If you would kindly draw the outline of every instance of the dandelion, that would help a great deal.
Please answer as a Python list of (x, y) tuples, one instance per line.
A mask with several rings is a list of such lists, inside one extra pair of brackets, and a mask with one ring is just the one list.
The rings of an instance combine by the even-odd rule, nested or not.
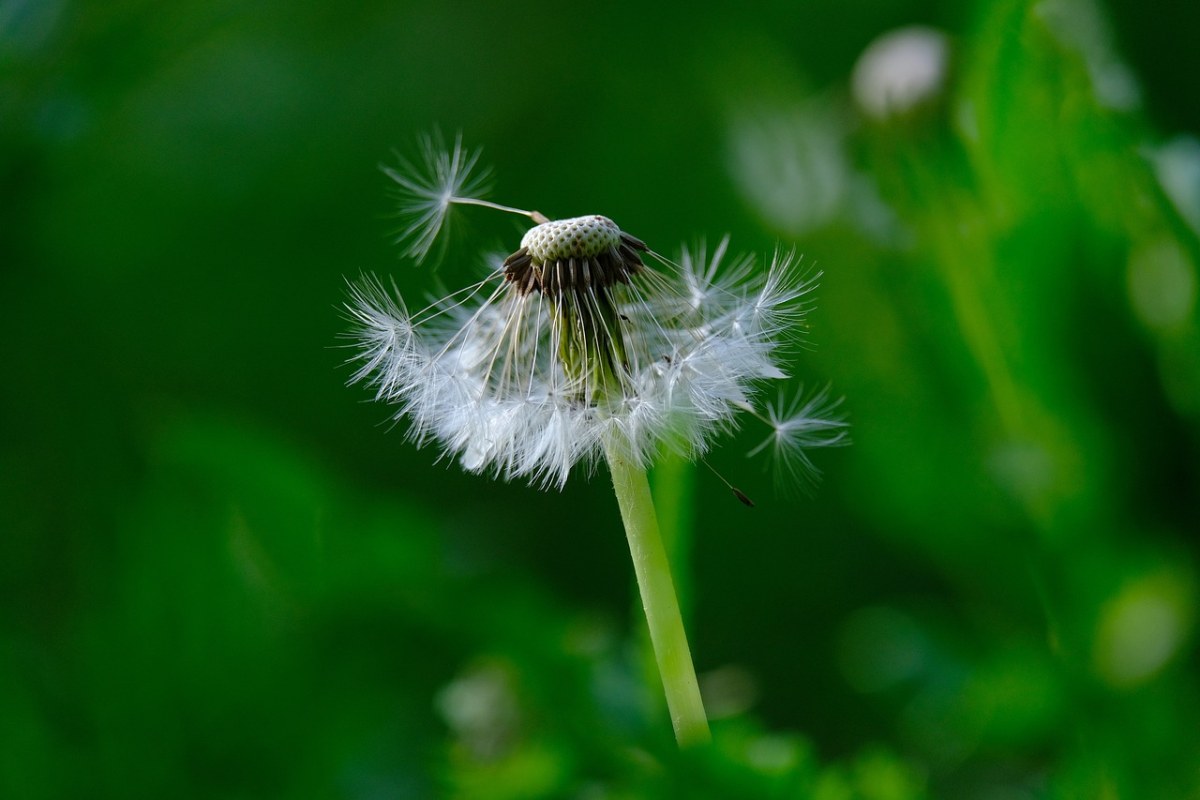
[(763, 384), (787, 378), (779, 352), (805, 315), (817, 276), (804, 273), (793, 253), (777, 251), (764, 272), (751, 257), (729, 258), (727, 237), (709, 254), (703, 247), (684, 251), (678, 262), (668, 259), (603, 215), (559, 219), (482, 200), (482, 182), (471, 174), (479, 154), (465, 152), (457, 138), (451, 150), (439, 149), (427, 139), (420, 169), (410, 163), (388, 173), (406, 194), (401, 203), (407, 253), (418, 260), (427, 255), (452, 205), (480, 205), (528, 217), (533, 223), (515, 252), (494, 262), (480, 281), (412, 312), (400, 296), (371, 277), (352, 285), (349, 303), (357, 365), (351, 381), (365, 383), (408, 424), (408, 435), (420, 445), (434, 442), (469, 471), (525, 479), (541, 487), (562, 487), (576, 466), (591, 470), (603, 459), (612, 476), (675, 729), (681, 745), (708, 739), (708, 729), (644, 470), (664, 450), (700, 458), (716, 434), (732, 429), (743, 411), (759, 419), (775, 432), (758, 450), (770, 450), (788, 473), (811, 480), (817, 474), (807, 450), (845, 443), (845, 424), (824, 400), (755, 408)]

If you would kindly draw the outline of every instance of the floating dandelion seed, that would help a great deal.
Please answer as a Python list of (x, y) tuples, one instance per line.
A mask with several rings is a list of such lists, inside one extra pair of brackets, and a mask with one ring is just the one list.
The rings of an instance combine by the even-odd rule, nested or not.
[(772, 432), (750, 452), (750, 457), (765, 452), (770, 453), (780, 483), (811, 485), (820, 477), (821, 471), (812, 460), (808, 451), (814, 448), (841, 446), (849, 443), (848, 427), (844, 415), (840, 413), (841, 399), (832, 399), (828, 387), (808, 397), (802, 392), (798, 393), (789, 401), (782, 392), (775, 402), (765, 407), (763, 415)]
[(398, 217), (404, 220), (395, 240), (403, 247), (404, 254), (413, 258), (419, 263), (425, 259), (439, 235), (447, 225), (449, 212), (454, 204), (479, 202), (476, 196), (487, 193), (487, 171), (472, 174), (478, 163), (480, 152), (463, 150), (461, 135), (456, 138), (452, 149), (447, 149), (440, 133), (435, 131), (420, 140), (420, 166), (401, 158), (398, 168), (383, 167), (383, 171), (397, 184)]
[(481, 199), (482, 180), (472, 175), (480, 154), (463, 150), (460, 138), (447, 150), (434, 138), (425, 140), (422, 162), (387, 171), (401, 189), (402, 245), (418, 262), (428, 254), (453, 205), (479, 205), (525, 216), (537, 224), (525, 233), (516, 252), (492, 266), (481, 281), (414, 311), (373, 277), (352, 285), (347, 309), (353, 321), (357, 366), (351, 380), (371, 386), (378, 400), (395, 405), (395, 419), (408, 421), (409, 436), (419, 444), (435, 442), (469, 471), (526, 478), (543, 487), (564, 485), (573, 467), (607, 461), (613, 478), (676, 731), (681, 743), (705, 740), (708, 732), (643, 469), (665, 448), (693, 458), (704, 455), (714, 435), (734, 427), (739, 412), (748, 412), (774, 431), (757, 451), (770, 450), (787, 474), (811, 480), (818, 473), (806, 450), (846, 443), (846, 425), (824, 392), (811, 400), (755, 410), (755, 400), (765, 383), (785, 379), (779, 349), (799, 328), (818, 276), (804, 273), (793, 253), (777, 252), (763, 272), (748, 255), (727, 261), (727, 237), (709, 254), (704, 247), (685, 251), (675, 263), (603, 215), (557, 220)]

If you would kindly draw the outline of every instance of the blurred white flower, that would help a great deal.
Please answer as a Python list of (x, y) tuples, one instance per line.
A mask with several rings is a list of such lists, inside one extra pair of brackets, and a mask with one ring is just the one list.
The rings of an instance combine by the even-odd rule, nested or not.
[(1194, 231), (1200, 232), (1200, 139), (1186, 134), (1177, 136), (1156, 148), (1149, 150), (1148, 155), (1164, 190)]
[(1133, 72), (1118, 54), (1112, 29), (1103, 9), (1095, 0), (1041, 0), (1033, 6), (1034, 14), (1043, 20), (1048, 30), (1064, 45), (1076, 51), (1086, 67), (1096, 100), (1106, 108), (1126, 112), (1136, 110), (1141, 104), (1142, 90)]
[(472, 181), (457, 144), (453, 153), (426, 158), (426, 176), (392, 176), (404, 186), (420, 187), (428, 198), (446, 197), (437, 207), (412, 205), (409, 231), (427, 253), (446, 206), (459, 202), (488, 205), (542, 221), (523, 236), (520, 248), (475, 284), (414, 312), (372, 277), (352, 286), (349, 304), (358, 364), (352, 380), (370, 385), (378, 399), (398, 406), (394, 417), (409, 421), (409, 435), (420, 444), (434, 440), (469, 471), (528, 478), (541, 486), (563, 485), (576, 463), (593, 464), (614, 445), (643, 467), (663, 446), (693, 457), (705, 452), (714, 433), (731, 428), (739, 411), (749, 411), (774, 429), (774, 453), (796, 474), (813, 474), (807, 448), (844, 444), (846, 424), (823, 402), (808, 402), (757, 413), (751, 403), (764, 382), (784, 379), (779, 344), (796, 333), (818, 275), (805, 275), (793, 254), (777, 253), (763, 273), (748, 256), (726, 263), (727, 239), (712, 252), (684, 251), (679, 263), (666, 259), (601, 215), (550, 221), (538, 214), (458, 196)]
[(829, 224), (843, 208), (851, 187), (851, 166), (846, 152), (844, 128), (831, 107), (814, 100), (797, 109), (746, 113), (737, 117), (730, 129), (730, 171), (741, 193), (763, 219), (775, 229), (789, 236), (801, 236)]
[(945, 35), (936, 29), (920, 26), (909, 26), (885, 33), (871, 42), (859, 57), (852, 74), (852, 91), (857, 103), (867, 115), (878, 120), (905, 113), (941, 92), (946, 78), (948, 47)]

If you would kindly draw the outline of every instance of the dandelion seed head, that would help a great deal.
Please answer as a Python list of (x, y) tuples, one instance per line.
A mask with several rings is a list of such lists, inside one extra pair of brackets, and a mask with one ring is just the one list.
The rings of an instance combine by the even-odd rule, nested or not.
[[(738, 415), (749, 411), (772, 429), (771, 439), (762, 446), (792, 474), (816, 475), (806, 449), (837, 444), (846, 426), (838, 417), (821, 416), (837, 407), (813, 400), (753, 410), (764, 385), (787, 377), (780, 352), (785, 332), (803, 317), (815, 279), (800, 269), (794, 254), (777, 254), (762, 270), (751, 256), (730, 257), (727, 236), (710, 252), (703, 246), (683, 251), (676, 262), (658, 253), (603, 215), (540, 222), (525, 233), (518, 249), (488, 269), (478, 282), (415, 311), (373, 277), (352, 284), (347, 307), (355, 350), (353, 381), (365, 384), (405, 422), (409, 437), (420, 445), (435, 443), (470, 472), (525, 479), (541, 487), (561, 487), (575, 468), (591, 469), (613, 445), (643, 466), (665, 450), (695, 458), (707, 451), (714, 437), (735, 427)], [(408, 253), (419, 259), (432, 247), (446, 209), (473, 188), (469, 174), (477, 159), (456, 140), (453, 149), (425, 153), (426, 180), (393, 176), (414, 198), (413, 240)], [(487, 203), (477, 203), (542, 220), (542, 215)]]

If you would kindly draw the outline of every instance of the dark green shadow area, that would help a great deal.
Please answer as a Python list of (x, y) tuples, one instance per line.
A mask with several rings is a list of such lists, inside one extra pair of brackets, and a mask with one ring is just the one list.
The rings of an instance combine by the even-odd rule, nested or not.
[[(973, 798), (1183, 798), (1200, 794), (1196, 628), (1200, 515), (1200, 109), (1193, 97), (1200, 10), (1174, 2), (1151, 14), (1128, 0), (690, 4), (282, 3), (16, 1), (0, 9), (0, 798), (631, 798), (652, 797)], [(716, 743), (679, 754), (648, 664), (624, 538), (606, 474), (579, 470), (561, 493), (477, 477), (409, 441), (360, 387), (346, 388), (345, 279), (374, 272), (412, 298), (453, 290), (477, 278), (482, 250), (511, 252), (522, 227), (469, 208), (439, 263), (417, 267), (396, 257), (386, 164), (434, 124), (484, 149), (500, 201), (559, 217), (603, 213), (666, 254), (703, 237), (767, 259), (778, 243), (824, 274), (807, 330), (793, 353), (792, 386), (844, 394), (854, 445), (814, 454), (825, 476), (811, 493), (778, 486), (766, 460), (744, 457), (768, 432), (749, 418), (707, 456), (713, 468), (757, 503), (745, 508), (706, 467), (671, 461), (654, 474)]]

